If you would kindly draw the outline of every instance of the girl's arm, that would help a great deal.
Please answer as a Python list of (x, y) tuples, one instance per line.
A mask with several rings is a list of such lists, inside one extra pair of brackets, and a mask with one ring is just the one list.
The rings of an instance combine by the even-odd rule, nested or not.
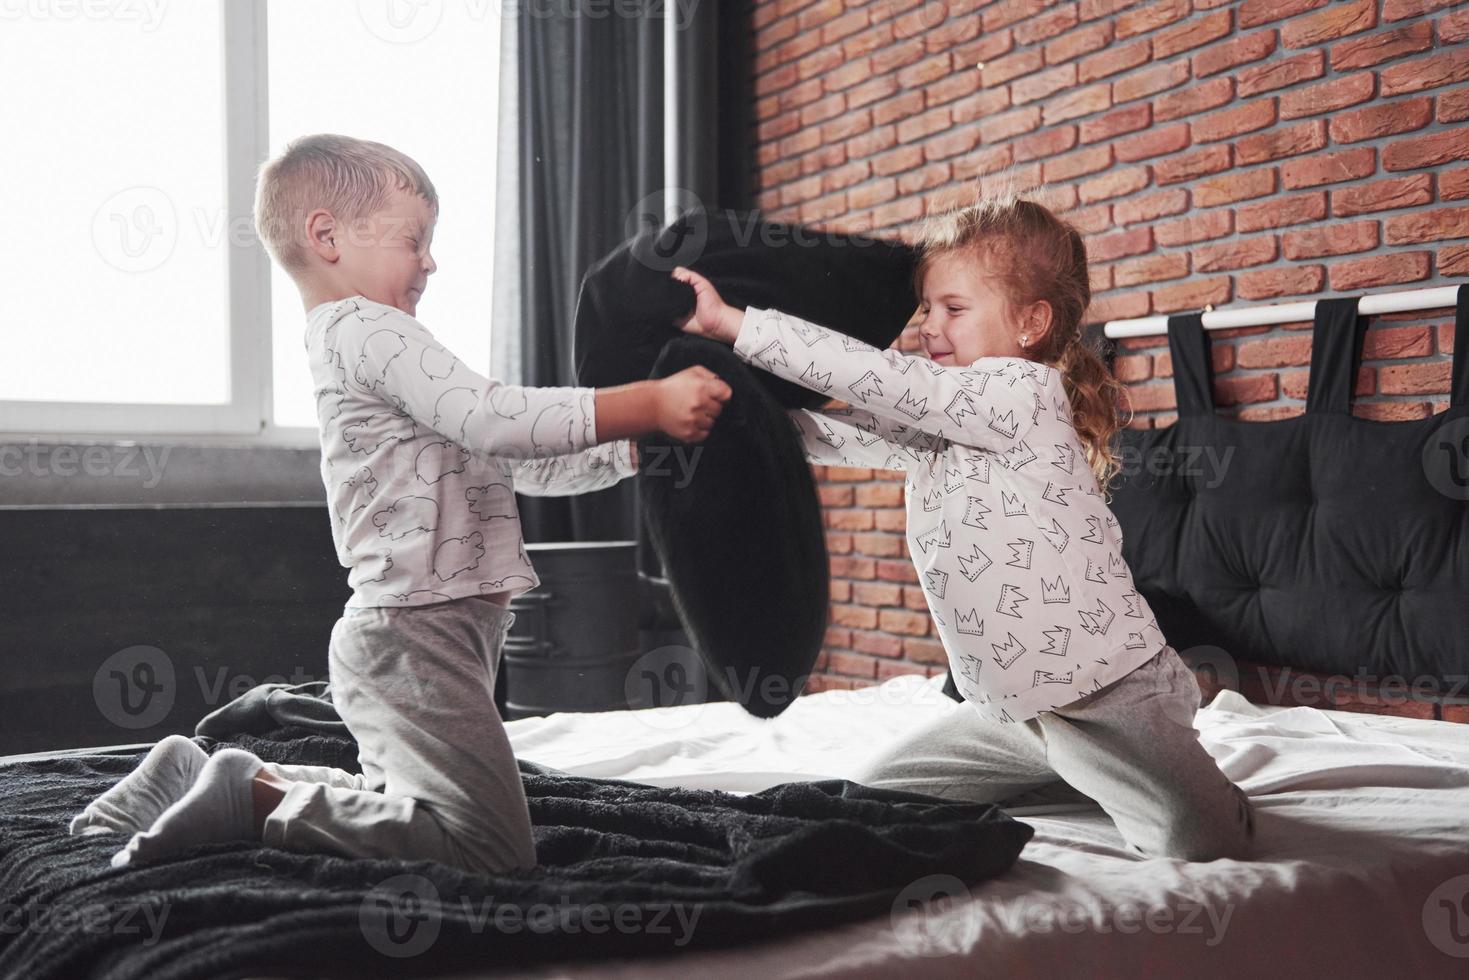
[(1044, 413), (1059, 411), (1057, 405), (1065, 400), (1055, 368), (1015, 358), (985, 358), (966, 368), (944, 368), (926, 358), (884, 350), (781, 311), (752, 308), (741, 311), (724, 303), (711, 283), (702, 276), (680, 266), (672, 275), (695, 289), (696, 308), (680, 325), (683, 330), (731, 343), (740, 358), (785, 379), (867, 411), (891, 426), (1001, 453), (1016, 450), (1021, 459), (1028, 455), (1024, 440)]
[(749, 307), (743, 314), (733, 348), (738, 357), (785, 379), (864, 409), (892, 426), (918, 430), (933, 437), (1005, 453), (1021, 444), (1043, 413), (1055, 411), (1045, 390), (1054, 370), (1046, 365), (999, 358), (987, 365), (957, 369), (938, 366), (929, 359), (892, 350), (881, 351), (861, 341), (782, 312)]
[(788, 414), (800, 436), (806, 458), (814, 464), (905, 470), (918, 461), (919, 446), (908, 447), (888, 437), (888, 426), (871, 414), (856, 408), (822, 410), (790, 409)]

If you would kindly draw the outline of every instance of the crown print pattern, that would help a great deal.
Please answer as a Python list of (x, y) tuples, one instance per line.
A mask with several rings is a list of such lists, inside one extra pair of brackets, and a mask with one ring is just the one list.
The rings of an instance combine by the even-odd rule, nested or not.
[(773, 309), (748, 308), (735, 344), (735, 353), (757, 367), (842, 401), (845, 407), (788, 412), (811, 463), (904, 471), (908, 548), (959, 693), (982, 715), (999, 723), (1022, 721), (1095, 692), (1153, 657), (1165, 642), (1152, 611), (1136, 589), (1121, 550), (1121, 530), (1105, 503), (1072, 423), (1069, 399), (1056, 368), (1021, 358), (983, 357), (962, 368), (937, 365), (925, 357), (877, 349), (851, 337)]
[(395, 308), (357, 296), (317, 306), (307, 314), (305, 341), (315, 387), (322, 458), (321, 468), (339, 562), (349, 569), (350, 607), (418, 605), (474, 595), (520, 594), (540, 584), (524, 546), (515, 494), (565, 495), (603, 488), (635, 473), (628, 439), (595, 445), (595, 404), (593, 388), (514, 386), (479, 375), (437, 341), (419, 321)]

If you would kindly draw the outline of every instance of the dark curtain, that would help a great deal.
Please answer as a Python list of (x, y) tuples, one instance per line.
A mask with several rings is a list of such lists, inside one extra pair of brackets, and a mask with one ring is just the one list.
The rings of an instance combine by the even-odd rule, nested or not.
[[(518, 21), (521, 282), (522, 292), (521, 383), (536, 386), (577, 385), (573, 357), (573, 324), (579, 287), (587, 267), (629, 237), (628, 215), (639, 201), (663, 187), (663, 18), (650, 16), (624, 17), (550, 16), (545, 9)], [(634, 478), (606, 490), (567, 497), (518, 497), (525, 538), (530, 542), (640, 539)]]
[[(576, 385), (573, 344), (575, 303), (586, 268), (644, 226), (628, 219), (634, 207), (664, 189), (664, 19), (660, 16), (617, 17), (546, 16), (544, 10), (517, 21), (521, 278), (521, 384)], [(679, 184), (713, 207), (753, 208), (753, 98), (750, 0), (725, 0), (685, 9), (675, 38), (680, 124)], [(518, 498), (527, 541), (639, 540), (639, 569), (660, 578), (661, 566), (638, 518), (635, 480), (629, 479), (606, 491), (562, 498)], [(641, 9), (678, 10), (677, 5), (647, 4)]]

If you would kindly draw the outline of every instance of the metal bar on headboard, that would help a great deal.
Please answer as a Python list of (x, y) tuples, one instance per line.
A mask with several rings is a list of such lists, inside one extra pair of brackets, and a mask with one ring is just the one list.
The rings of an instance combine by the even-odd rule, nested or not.
[[(1313, 321), (1317, 300), (1254, 306), (1225, 310), (1213, 310), (1212, 305), (1206, 306), (1202, 318), (1203, 327), (1210, 330), (1249, 326)], [(1459, 285), (1363, 295), (1357, 311), (1366, 315), (1425, 309), (1452, 308), (1456, 307)], [(1168, 315), (1155, 315), (1147, 317), (1106, 321), (1103, 334), (1109, 338), (1137, 337), (1167, 333)]]

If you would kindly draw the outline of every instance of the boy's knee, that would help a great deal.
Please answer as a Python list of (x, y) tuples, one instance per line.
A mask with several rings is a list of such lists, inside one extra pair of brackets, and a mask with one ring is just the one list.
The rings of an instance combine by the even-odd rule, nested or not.
[(881, 755), (871, 757), (851, 775), (850, 780), (865, 786), (880, 788), (894, 788), (895, 784), (904, 783), (914, 767), (910, 758), (906, 764), (896, 754), (884, 751)]
[(487, 846), (467, 847), (460, 841), (453, 841), (458, 866), (477, 874), (494, 875), (530, 870), (537, 866), (538, 858), (533, 838), (511, 843), (506, 842)]

